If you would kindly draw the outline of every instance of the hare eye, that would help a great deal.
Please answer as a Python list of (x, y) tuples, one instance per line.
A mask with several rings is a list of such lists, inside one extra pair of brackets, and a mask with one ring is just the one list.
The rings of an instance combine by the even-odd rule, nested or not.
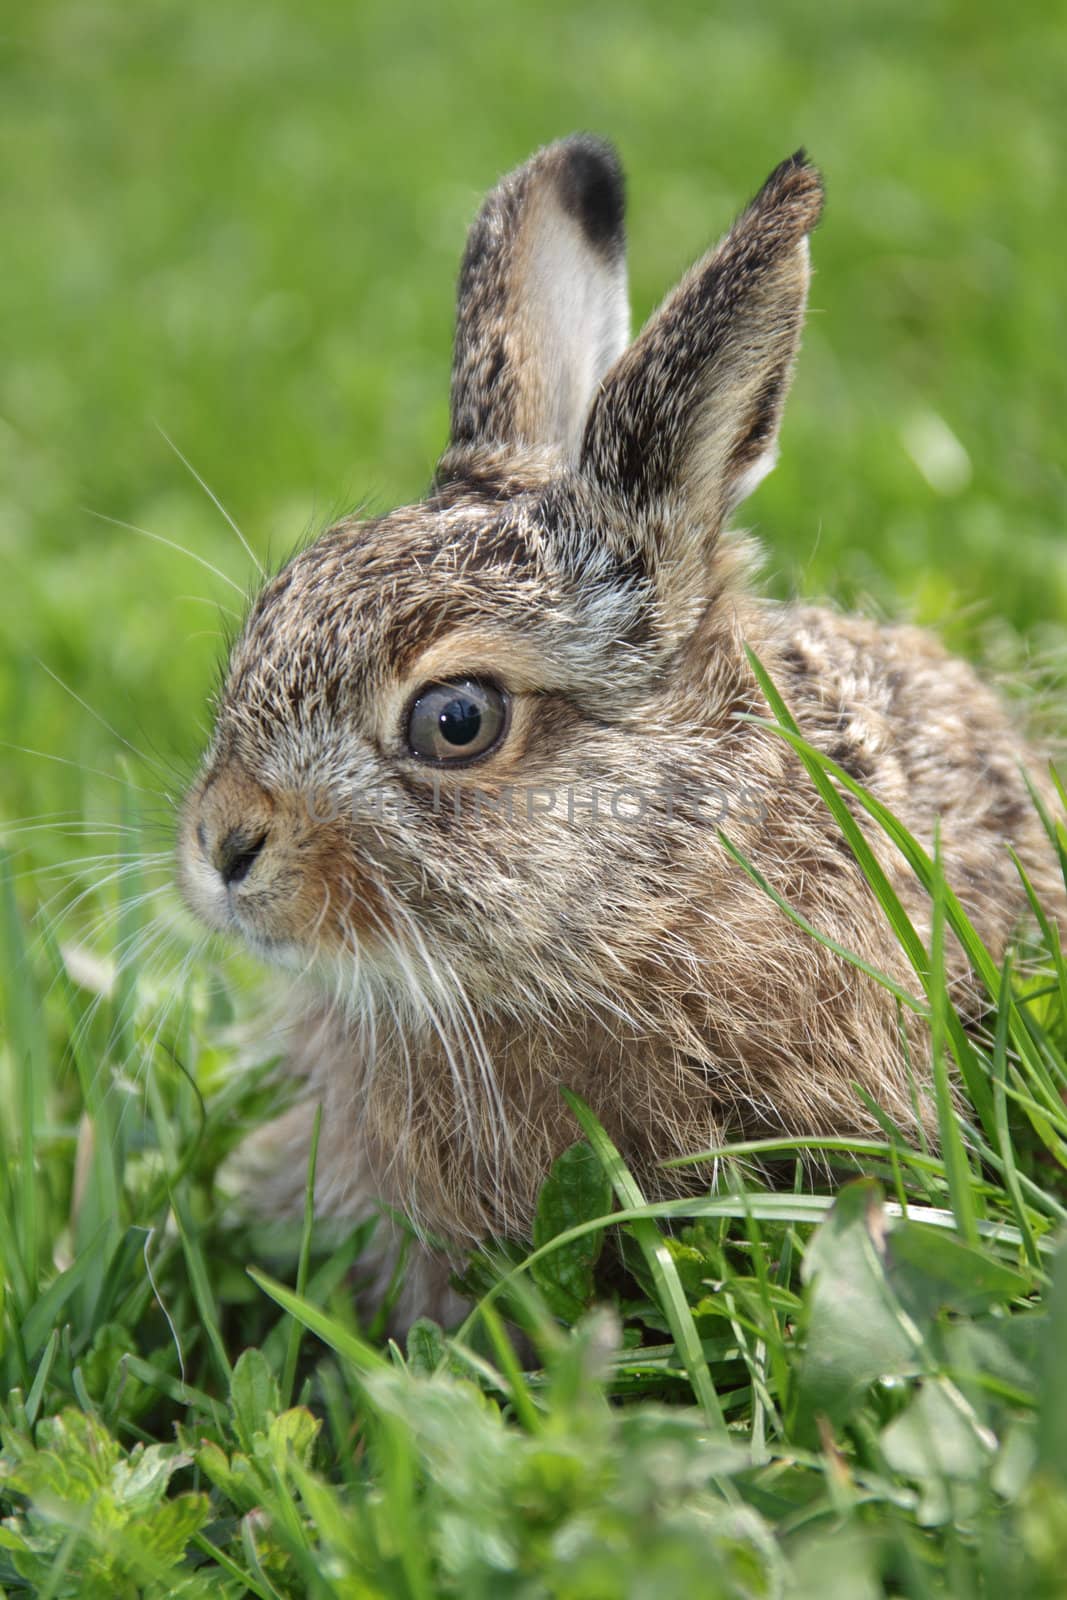
[(488, 753), (503, 738), (508, 718), (508, 700), (504, 693), (493, 685), (469, 678), (426, 687), (414, 701), (408, 719), (407, 740), (411, 753), (420, 758), (440, 763), (468, 761)]

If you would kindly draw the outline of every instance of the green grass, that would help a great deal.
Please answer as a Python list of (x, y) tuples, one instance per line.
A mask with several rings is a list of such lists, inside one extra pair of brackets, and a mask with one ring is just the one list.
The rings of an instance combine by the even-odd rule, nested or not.
[[(201, 944), (167, 889), (169, 805), (198, 751), (223, 634), (252, 578), (243, 548), (165, 434), (269, 561), (355, 504), (386, 505), (419, 495), (444, 436), (453, 282), (466, 224), (487, 184), (545, 139), (584, 126), (616, 138), (630, 174), (632, 298), (640, 321), (781, 157), (803, 142), (828, 175), (810, 323), (778, 468), (745, 510), (766, 544), (770, 592), (823, 594), (936, 623), (953, 645), (1029, 677), (1067, 641), (1064, 453), (1067, 220), (1059, 200), (1067, 28), (1056, 5), (781, 3), (772, 10), (699, 4), (387, 5), (11, 0), (0, 25), (0, 213), (5, 223), (0, 315), (0, 733), (0, 936), (0, 1591), (56, 1596), (562, 1597), (1060, 1595), (1067, 1553), (1067, 1255), (1057, 1248), (1067, 1214), (1067, 972), (1050, 927), (1040, 977), (992, 964), (929, 855), (873, 808), (933, 896), (935, 939), (926, 951), (867, 859), (877, 893), (916, 970), (905, 1003), (929, 1013), (937, 1046), (941, 1155), (911, 1150), (889, 1126), (882, 1141), (752, 1144), (718, 1157), (697, 1200), (647, 1207), (605, 1136), (575, 1102), (575, 1145), (547, 1181), (531, 1246), (468, 1269), (476, 1312), (453, 1340), (421, 1323), (402, 1352), (352, 1310), (364, 1236), (258, 1226), (234, 1202), (228, 1156), (279, 1103), (260, 1034), (263, 976), (237, 954)], [(989, 1039), (965, 1035), (943, 989), (939, 953), (950, 930), (967, 945), (991, 999)], [(801, 746), (810, 777), (847, 832), (846, 778)], [(963, 1083), (964, 1116), (952, 1116), (948, 1076)]]

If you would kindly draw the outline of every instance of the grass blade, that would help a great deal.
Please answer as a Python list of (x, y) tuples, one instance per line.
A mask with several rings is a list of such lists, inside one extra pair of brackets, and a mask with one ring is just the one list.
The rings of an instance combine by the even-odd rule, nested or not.
[(977, 1243), (976, 1214), (972, 1189), (973, 1178), (955, 1114), (956, 1110), (946, 1062), (947, 1020), (951, 1007), (947, 991), (944, 958), (945, 924), (945, 885), (941, 862), (939, 827), (935, 825), (933, 909), (929, 990), (931, 1002), (931, 1057), (940, 1141), (951, 1205), (961, 1233), (969, 1243)]
[[(305, 1298), (310, 1259), (314, 1216), (315, 1181), (322, 1114), (322, 1108), (320, 1104), (316, 1109), (310, 1145), (305, 1193), (304, 1211), (296, 1280), (296, 1293), (301, 1299)], [(301, 1325), (297, 1319), (292, 1318), (280, 1388), (283, 1408), (289, 1407), (291, 1402), (301, 1341)]]
[(391, 1369), (391, 1364), (371, 1345), (354, 1334), (337, 1319), (259, 1270), (249, 1266), (248, 1274), (259, 1288), (304, 1327), (351, 1364), (361, 1374)]
[[(631, 1222), (630, 1228), (642, 1251), (657, 1288), (663, 1310), (697, 1398), (712, 1432), (725, 1436), (727, 1432), (725, 1421), (687, 1299), (676, 1268), (657, 1227), (650, 1218), (642, 1217)], [(590, 1109), (578, 1096), (564, 1089), (564, 1097), (579, 1123), (586, 1138), (600, 1159), (621, 1205), (633, 1209), (644, 1206), (644, 1196), (617, 1149)]]

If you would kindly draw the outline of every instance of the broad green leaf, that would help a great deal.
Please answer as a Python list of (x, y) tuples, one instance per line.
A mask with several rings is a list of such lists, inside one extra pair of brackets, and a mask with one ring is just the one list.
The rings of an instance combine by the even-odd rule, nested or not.
[(292, 1457), (305, 1466), (309, 1466), (313, 1447), (322, 1423), (305, 1407), (293, 1407), (274, 1417), (270, 1424), (267, 1439), (268, 1447), (279, 1472), (285, 1472)]
[(809, 1539), (795, 1552), (789, 1592), (790, 1600), (882, 1600), (885, 1592), (878, 1574), (879, 1566), (875, 1541), (858, 1527), (837, 1528)]
[(927, 1378), (905, 1410), (881, 1432), (880, 1445), (887, 1462), (898, 1473), (920, 1485), (922, 1496), (918, 1514), (920, 1522), (931, 1526), (946, 1520), (955, 1506), (951, 1484), (974, 1484), (983, 1477), (995, 1453), (996, 1441), (955, 1386), (942, 1378)]
[(434, 1373), (445, 1359), (447, 1352), (443, 1333), (438, 1323), (427, 1317), (420, 1317), (414, 1322), (409, 1330), (406, 1343), (407, 1365), (413, 1375), (425, 1377)]
[(177, 1468), (188, 1464), (188, 1458), (177, 1453), (173, 1445), (154, 1444), (146, 1447), (138, 1445), (125, 1460), (116, 1463), (111, 1474), (111, 1489), (130, 1516), (137, 1516), (162, 1502), (170, 1479)]
[[(571, 1228), (605, 1214), (611, 1210), (611, 1184), (599, 1159), (586, 1141), (580, 1141), (563, 1152), (555, 1161), (539, 1193), (532, 1237), (537, 1248)], [(590, 1234), (552, 1252), (533, 1266), (531, 1274), (555, 1315), (572, 1323), (588, 1305), (594, 1293), (594, 1267), (602, 1247), (603, 1233)]]
[(798, 1369), (793, 1422), (799, 1440), (813, 1445), (818, 1438), (817, 1419), (821, 1414), (834, 1424), (844, 1421), (870, 1385), (882, 1376), (911, 1374), (919, 1370), (921, 1342), (917, 1329), (901, 1306), (886, 1276), (886, 1220), (880, 1187), (873, 1180), (860, 1180), (843, 1188), (827, 1220), (815, 1233), (804, 1260), (803, 1276), (807, 1281), (805, 1346)]
[(271, 1419), (281, 1409), (278, 1384), (263, 1353), (255, 1348), (249, 1348), (242, 1353), (234, 1367), (231, 1385), (231, 1398), (238, 1434), (246, 1450), (250, 1450), (256, 1433), (266, 1433)]
[(164, 1567), (172, 1566), (183, 1558), (188, 1543), (208, 1522), (211, 1514), (208, 1496), (202, 1493), (188, 1493), (165, 1501), (131, 1527), (127, 1537), (138, 1541), (148, 1566)]
[(918, 1223), (899, 1221), (892, 1228), (887, 1243), (889, 1279), (900, 1299), (913, 1316), (928, 1318), (944, 1307), (957, 1311), (973, 1313), (1026, 1296), (1034, 1287), (1033, 1279), (990, 1253), (943, 1231)]
[(231, 1459), (214, 1441), (204, 1441), (196, 1452), (196, 1463), (206, 1476), (234, 1505), (242, 1513), (251, 1510), (258, 1502), (262, 1489), (262, 1483), (247, 1457), (239, 1453)]
[(129, 1371), (128, 1360), (131, 1355), (136, 1355), (136, 1346), (128, 1330), (119, 1324), (105, 1323), (98, 1328), (89, 1351), (80, 1363), (87, 1390), (97, 1403), (103, 1406), (106, 1414), (121, 1384), (124, 1414), (129, 1417), (135, 1416), (144, 1391), (140, 1380)]

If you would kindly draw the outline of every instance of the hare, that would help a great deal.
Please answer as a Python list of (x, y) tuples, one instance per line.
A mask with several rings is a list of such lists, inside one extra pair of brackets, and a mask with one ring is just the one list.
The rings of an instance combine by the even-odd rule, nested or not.
[[(183, 807), (178, 846), (179, 881), (195, 913), (293, 974), (287, 1065), (307, 1082), (299, 1104), (260, 1138), (265, 1203), (279, 1213), (300, 1203), (315, 1105), (324, 1107), (315, 1196), (322, 1213), (358, 1217), (382, 1207), (405, 1214), (425, 1241), (398, 1313), (449, 1312), (448, 1253), (488, 1235), (528, 1234), (540, 1180), (577, 1131), (559, 1092), (566, 1085), (588, 1100), (651, 1197), (676, 1193), (694, 1178), (659, 1163), (745, 1134), (859, 1134), (875, 1127), (854, 1082), (903, 1128), (932, 1127), (927, 1030), (885, 988), (796, 925), (722, 846), (722, 833), (813, 927), (905, 987), (918, 983), (840, 831), (769, 715), (744, 647), (763, 661), (807, 738), (886, 803), (929, 848), (938, 818), (945, 873), (996, 958), (1027, 907), (1009, 843), (1055, 916), (1063, 917), (1063, 886), (1021, 769), (1037, 760), (995, 694), (926, 632), (757, 596), (752, 543), (726, 528), (733, 511), (773, 465), (781, 413), (800, 338), (823, 183), (802, 151), (780, 164), (719, 245), (692, 269), (631, 344), (625, 272), (623, 175), (610, 145), (577, 135), (544, 148), (492, 190), (471, 230), (459, 278), (449, 443), (425, 501), (372, 520), (345, 519), (296, 556), (259, 593), (231, 655), (209, 752)], [(930, 935), (929, 900), (894, 848), (855, 810), (919, 933)], [(960, 949), (947, 951), (953, 993), (967, 1018), (980, 1018), (980, 992)]]

